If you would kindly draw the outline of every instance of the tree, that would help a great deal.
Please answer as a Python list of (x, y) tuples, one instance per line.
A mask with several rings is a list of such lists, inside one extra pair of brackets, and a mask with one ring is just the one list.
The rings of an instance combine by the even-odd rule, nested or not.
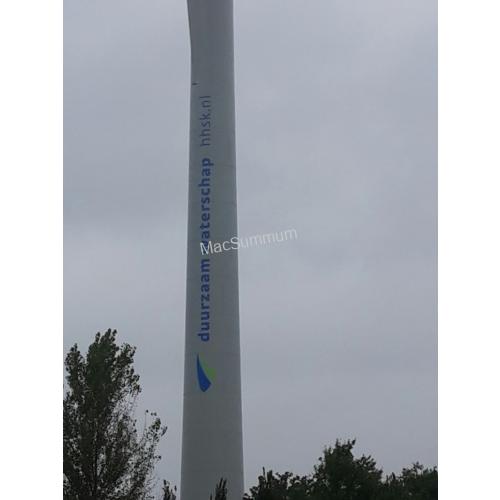
[(177, 488), (175, 486), (171, 489), (170, 483), (163, 479), (162, 494), (161, 500), (176, 500), (177, 496), (176, 495)]
[(258, 479), (258, 485), (250, 489), (250, 494), (245, 496), (245, 500), (303, 500), (308, 498), (311, 482), (309, 478), (296, 476), (289, 472), (282, 474), (275, 474), (271, 471), (266, 472), (263, 468), (263, 474)]
[(400, 479), (406, 490), (410, 493), (409, 498), (416, 500), (431, 500), (438, 499), (438, 477), (437, 468), (435, 467), (431, 469), (425, 468), (420, 463), (416, 463), (409, 469), (403, 469)]
[(227, 500), (227, 480), (223, 479), (222, 478), (216, 486), (215, 493), (215, 497), (214, 499), (212, 495), (210, 495), (210, 500)]
[(382, 480), (382, 470), (378, 468), (374, 459), (369, 456), (354, 457), (353, 452), (356, 440), (348, 440), (344, 442), (337, 440), (334, 447), (327, 447), (311, 475), (301, 477), (288, 472), (281, 474), (263, 470), (263, 474), (259, 476), (257, 486), (252, 487), (249, 494), (245, 495), (245, 500), (438, 500), (438, 474), (436, 468), (428, 469), (417, 463), (408, 469), (403, 469), (400, 475), (391, 474)]
[(436, 468), (424, 468), (420, 463), (416, 463), (409, 469), (404, 468), (400, 475), (391, 474), (386, 479), (381, 488), (380, 500), (438, 500), (438, 473)]
[(377, 468), (375, 460), (365, 455), (358, 459), (354, 458), (352, 451), (357, 440), (348, 440), (344, 442), (337, 440), (334, 448), (330, 447), (326, 448), (313, 474), (313, 499), (318, 500), (362, 500), (375, 499), (378, 492), (382, 475), (382, 471)]
[(156, 463), (160, 458), (156, 452), (158, 442), (166, 430), (156, 414), (145, 412), (152, 418), (148, 426), (145, 422), (144, 430), (139, 435), (134, 414), (137, 398), (141, 390), (138, 377), (133, 368), (135, 348), (127, 344), (118, 347), (116, 340), (116, 331), (107, 330), (104, 334), (97, 333), (84, 358), (76, 344), (70, 349), (65, 361), (67, 386), (63, 403), (63, 484), (64, 498), (68, 500), (144, 500), (152, 498), (153, 470)]

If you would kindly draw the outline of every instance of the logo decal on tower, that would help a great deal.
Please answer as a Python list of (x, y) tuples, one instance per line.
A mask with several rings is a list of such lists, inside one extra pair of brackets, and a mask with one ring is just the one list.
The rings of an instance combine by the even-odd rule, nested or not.
[(201, 391), (206, 392), (210, 388), (215, 377), (215, 374), (213, 370), (209, 368), (200, 361), (199, 355), (197, 355), (197, 369), (198, 383)]

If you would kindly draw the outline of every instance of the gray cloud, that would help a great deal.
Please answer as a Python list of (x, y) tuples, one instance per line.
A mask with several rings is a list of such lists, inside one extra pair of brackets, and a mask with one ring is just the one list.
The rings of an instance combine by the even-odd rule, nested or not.
[[(295, 227), (300, 235), (297, 241), (248, 250), (240, 254), (241, 317), (246, 481), (252, 483), (263, 466), (306, 473), (324, 445), (339, 437), (359, 437), (359, 451), (372, 453), (388, 473), (416, 460), (429, 464), (437, 463), (436, 268), (436, 6), (434, 1), (260, 1), (235, 3), (239, 234), (248, 235)], [(165, 0), (65, 0), (65, 345), (77, 342), (85, 348), (95, 331), (116, 327), (122, 340), (138, 345), (137, 361), (144, 388), (142, 406), (158, 410), (169, 425), (158, 474), (178, 482), (180, 463), (186, 236), (189, 79), (189, 41), (185, 3)]]

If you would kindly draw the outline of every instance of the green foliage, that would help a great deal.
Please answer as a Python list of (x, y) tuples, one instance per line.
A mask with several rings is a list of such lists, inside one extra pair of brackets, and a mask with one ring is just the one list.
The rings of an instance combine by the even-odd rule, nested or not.
[(375, 460), (364, 455), (358, 459), (354, 458), (352, 451), (356, 441), (347, 440), (344, 444), (337, 440), (334, 448), (329, 447), (324, 450), (324, 455), (320, 459), (313, 475), (313, 484), (312, 493), (314, 500), (365, 500), (376, 497), (383, 471), (377, 469)]
[(354, 457), (353, 450), (356, 440), (349, 440), (342, 442), (337, 440), (334, 447), (327, 447), (311, 475), (300, 477), (288, 472), (279, 475), (265, 469), (258, 479), (258, 484), (250, 489), (250, 493), (245, 496), (245, 500), (438, 500), (438, 479), (437, 468), (425, 469), (419, 464), (415, 464), (409, 469), (404, 469), (400, 475), (393, 474), (382, 480), (382, 472), (372, 457), (363, 455), (359, 458)]
[(266, 472), (263, 468), (263, 474), (258, 479), (258, 485), (250, 489), (250, 494), (244, 497), (247, 500), (302, 500), (308, 497), (311, 481), (306, 477), (302, 477), (296, 476), (289, 472), (282, 474), (275, 474), (271, 471)]
[(380, 500), (433, 500), (438, 498), (438, 473), (435, 467), (431, 469), (425, 468), (420, 463), (415, 463), (410, 469), (403, 469), (401, 474), (397, 476), (394, 473), (387, 477), (381, 488)]
[(63, 448), (64, 498), (68, 500), (144, 500), (153, 498), (151, 492), (153, 485), (152, 472), (159, 457), (156, 453), (158, 442), (166, 430), (155, 413), (149, 414), (152, 420), (139, 435), (134, 414), (137, 397), (141, 390), (139, 379), (133, 368), (135, 349), (128, 344), (116, 345), (116, 331), (107, 330), (104, 334), (97, 333), (84, 358), (76, 345), (71, 348), (65, 359), (67, 388), (63, 403)]

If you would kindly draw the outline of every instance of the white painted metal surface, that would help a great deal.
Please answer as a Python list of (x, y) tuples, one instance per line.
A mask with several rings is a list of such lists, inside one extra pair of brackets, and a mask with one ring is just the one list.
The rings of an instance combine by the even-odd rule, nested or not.
[(199, 242), (228, 240), (237, 235), (235, 142), (233, 23), (233, 0), (188, 0), (191, 41), (191, 94), (187, 284), (183, 432), (181, 491), (181, 500), (208, 500), (220, 478), (228, 480), (228, 500), (241, 500), (243, 493), (243, 469), (238, 282), (238, 260), (236, 250), (203, 256)]

